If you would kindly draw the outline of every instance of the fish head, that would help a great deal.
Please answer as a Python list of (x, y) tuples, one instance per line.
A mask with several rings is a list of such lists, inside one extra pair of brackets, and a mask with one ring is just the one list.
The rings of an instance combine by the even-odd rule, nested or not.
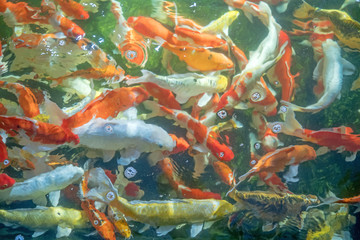
[(11, 177), (4, 173), (0, 174), (0, 189), (2, 190), (10, 187), (14, 185), (16, 181), (12, 178)]
[(222, 161), (230, 161), (234, 158), (234, 154), (232, 150), (225, 144), (220, 142), (210, 134), (209, 135), (206, 145), (213, 155), (218, 159)]

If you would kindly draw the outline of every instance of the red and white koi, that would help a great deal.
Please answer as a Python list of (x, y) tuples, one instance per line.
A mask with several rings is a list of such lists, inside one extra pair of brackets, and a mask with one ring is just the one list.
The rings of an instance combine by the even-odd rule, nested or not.
[(80, 20), (85, 20), (89, 18), (89, 14), (88, 13), (81, 4), (73, 0), (54, 0), (61, 8), (61, 9), (67, 16)]

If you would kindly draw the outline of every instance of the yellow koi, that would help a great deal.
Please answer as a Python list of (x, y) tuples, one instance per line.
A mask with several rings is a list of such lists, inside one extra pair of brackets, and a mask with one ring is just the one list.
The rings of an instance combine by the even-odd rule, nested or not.
[(201, 33), (218, 34), (225, 33), (227, 36), (228, 28), (235, 20), (236, 20), (239, 15), (239, 12), (237, 11), (230, 11), (226, 13), (219, 18), (211, 22), (200, 30)]

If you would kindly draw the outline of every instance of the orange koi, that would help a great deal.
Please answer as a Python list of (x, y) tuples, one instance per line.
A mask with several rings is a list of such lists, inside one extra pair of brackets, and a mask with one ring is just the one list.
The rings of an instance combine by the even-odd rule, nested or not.
[(143, 85), (150, 95), (157, 99), (158, 99), (159, 104), (160, 104), (169, 108), (174, 109), (180, 110), (181, 108), (180, 104), (179, 104), (174, 95), (170, 90), (163, 88), (159, 87), (157, 84), (149, 82), (142, 82), (144, 83), (140, 83)]
[(290, 101), (292, 97), (294, 92), (295, 82), (295, 77), (299, 76), (299, 72), (293, 76), (290, 70), (292, 61), (292, 50), (290, 38), (288, 36), (285, 32), (281, 30), (279, 36), (279, 49), (284, 43), (288, 43), (283, 51), (285, 51), (283, 55), (276, 64), (275, 66), (270, 69), (267, 74), (269, 77), (270, 82), (274, 85), (282, 88), (282, 100)]
[(176, 174), (174, 172), (174, 167), (171, 159), (169, 158), (164, 158), (157, 163), (160, 168), (169, 182), (169, 183), (173, 189), (177, 190), (178, 186), (179, 183), (183, 184), (178, 178)]
[[(115, 234), (115, 230), (114, 226), (108, 219), (104, 213), (98, 210), (95, 206), (95, 201), (93, 200), (89, 200), (85, 199), (81, 204), (81, 208), (84, 210), (90, 221), (92, 225), (97, 231), (101, 236), (103, 238), (107, 240), (114, 240), (116, 239)], [(82, 181), (81, 187), (82, 195), (85, 196), (88, 191), (89, 191), (87, 186), (88, 180), (87, 181), (88, 176), (88, 172), (86, 172), (84, 177)]]
[(189, 70), (202, 71), (202, 72), (223, 70), (232, 69), (234, 66), (233, 62), (228, 57), (221, 53), (211, 51), (207, 49), (203, 48), (197, 48), (189, 46), (176, 46), (165, 42), (161, 45), (165, 48), (178, 56), (180, 60), (185, 62), (189, 66)]
[(75, 144), (79, 144), (79, 137), (73, 133), (69, 130), (57, 125), (38, 121), (25, 117), (18, 117), (0, 116), (0, 128), (5, 130), (9, 135), (13, 136), (22, 131), (29, 137), (31, 141), (36, 142), (43, 144), (61, 144), (73, 142)]
[(222, 161), (230, 161), (234, 158), (234, 154), (230, 148), (223, 143), (221, 143), (217, 140), (222, 138), (218, 134), (211, 130), (200, 122), (200, 121), (193, 118), (187, 113), (183, 111), (179, 110), (175, 110), (169, 109), (163, 106), (160, 106), (160, 111), (170, 116), (174, 120), (181, 126), (187, 129), (195, 138), (198, 143), (205, 147), (218, 159)]
[[(117, 25), (114, 33), (111, 38), (114, 43), (118, 48), (127, 61), (141, 67), (144, 67), (148, 59), (147, 45), (142, 36), (135, 31), (131, 28), (129, 26), (125, 18), (124, 18), (121, 6), (119, 2), (112, 0), (111, 10), (115, 17), (117, 21)], [(127, 66), (131, 68), (131, 65)]]
[(175, 26), (175, 33), (177, 36), (178, 40), (183, 40), (188, 42), (193, 46), (207, 47), (216, 48), (221, 48), (222, 51), (227, 52), (228, 50), (227, 42), (223, 39), (219, 38), (215, 35), (210, 34), (206, 33), (202, 33), (188, 28)]
[(122, 212), (117, 209), (110, 206), (108, 206), (108, 215), (110, 220), (113, 224), (117, 232), (119, 232), (125, 239), (129, 239), (131, 236), (131, 230), (126, 220), (125, 216)]
[(181, 194), (184, 198), (197, 199), (216, 199), (221, 200), (221, 196), (220, 194), (206, 191), (202, 191), (201, 189), (190, 188), (186, 186), (182, 185), (178, 185), (178, 189), (180, 190)]
[(123, 87), (112, 90), (109, 90), (99, 96), (86, 105), (83, 109), (70, 117), (63, 120), (62, 127), (71, 129), (74, 128), (79, 127), (90, 121), (93, 117), (106, 119), (109, 117), (115, 117), (120, 112), (137, 105), (146, 100), (149, 96), (147, 92), (143, 88), (139, 87)]
[(18, 83), (10, 83), (2, 81), (0, 81), (0, 87), (3, 87), (8, 89), (15, 93), (18, 98), (18, 100), (19, 104), (23, 111), (25, 116), (31, 118), (32, 118), (40, 114), (40, 110), (38, 105), (37, 100), (32, 92), (29, 88), (22, 85)]
[(7, 24), (15, 25), (16, 24), (48, 24), (48, 17), (44, 16), (42, 16), (42, 10), (39, 8), (31, 7), (25, 2), (12, 3), (5, 0), (0, 0), (0, 14), (2, 15), (9, 16), (10, 21), (16, 20), (14, 21), (16, 22), (7, 22)]
[(356, 204), (360, 203), (360, 195), (356, 196), (348, 198), (343, 198), (336, 201), (334, 202), (337, 203), (343, 203), (352, 204)]
[(352, 134), (353, 130), (349, 127), (337, 127), (330, 129), (321, 129), (317, 131), (316, 130), (304, 129), (301, 125), (295, 118), (295, 114), (291, 108), (287, 108), (287, 111), (285, 117), (285, 122), (277, 122), (269, 123), (268, 125), (274, 133), (285, 133), (285, 134), (298, 137), (305, 141), (311, 142), (321, 146), (325, 146), (331, 150), (346, 151), (352, 152), (352, 156), (346, 157), (346, 161), (353, 161), (356, 157), (357, 152), (360, 150), (360, 134)]
[(189, 44), (185, 41), (180, 41), (176, 38), (172, 32), (165, 27), (159, 22), (149, 17), (140, 16), (138, 17), (129, 17), (127, 20), (128, 25), (138, 32), (139, 33), (148, 38), (154, 39), (155, 40), (159, 38), (163, 39), (164, 40), (168, 43), (177, 46), (182, 46), (187, 45)]
[(16, 181), (12, 178), (6, 174), (5, 173), (1, 173), (0, 176), (0, 190), (3, 190), (7, 188), (12, 187), (15, 183)]
[(71, 0), (55, 0), (55, 1), (61, 8), (61, 9), (66, 15), (79, 20), (85, 20), (89, 18), (89, 14), (88, 13), (81, 4), (75, 1)]
[(315, 150), (311, 147), (307, 145), (293, 145), (288, 147), (287, 147), (270, 152), (261, 157), (259, 161), (249, 171), (243, 175), (239, 177), (239, 181), (236, 186), (247, 178), (252, 176), (255, 174), (262, 172), (267, 172), (269, 177), (274, 173), (284, 170), (285, 166), (290, 165), (296, 165), (306, 161), (316, 159), (316, 154)]
[(212, 163), (212, 165), (215, 171), (220, 177), (224, 183), (230, 186), (231, 186), (234, 184), (236, 184), (234, 176), (232, 171), (228, 165), (220, 161), (216, 161)]
[(51, 79), (58, 82), (57, 83), (57, 84), (61, 84), (65, 79), (72, 78), (80, 77), (88, 79), (93, 79), (97, 80), (101, 79), (105, 79), (111, 82), (117, 82), (123, 80), (125, 71), (119, 67), (115, 67), (114, 65), (107, 65), (103, 68), (91, 68), (79, 70), (76, 71), (61, 77)]
[(79, 26), (69, 19), (64, 16), (60, 14), (54, 14), (49, 18), (49, 22), (53, 27), (58, 29), (62, 31), (65, 36), (76, 39), (74, 40), (79, 40), (83, 38), (84, 38), (85, 34), (84, 30)]

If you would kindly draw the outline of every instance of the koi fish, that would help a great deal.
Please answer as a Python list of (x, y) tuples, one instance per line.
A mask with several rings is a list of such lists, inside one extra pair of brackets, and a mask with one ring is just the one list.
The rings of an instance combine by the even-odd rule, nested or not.
[(85, 11), (83, 6), (79, 3), (75, 1), (71, 0), (55, 0), (56, 3), (60, 6), (62, 11), (68, 16), (79, 20), (85, 20), (89, 18), (89, 15), (87, 11)]
[(34, 95), (30, 88), (24, 86), (19, 83), (10, 83), (2, 81), (0, 81), (0, 87), (6, 88), (12, 92), (15, 93), (18, 98), (18, 102), (21, 107), (23, 110), (25, 116), (31, 118), (32, 118), (40, 114), (40, 110), (38, 105), (37, 100)]
[(66, 79), (78, 77), (82, 77), (82, 78), (99, 80), (100, 79), (105, 79), (110, 82), (115, 83), (124, 79), (124, 71), (121, 67), (117, 67), (113, 65), (107, 65), (103, 68), (90, 68), (86, 69), (78, 70), (67, 75), (56, 78), (52, 78), (52, 80), (57, 82), (57, 84), (53, 84), (53, 86), (59, 84), (60, 84)]
[[(280, 13), (286, 12), (289, 1), (290, 0), (264, 0), (265, 3), (276, 6), (276, 10)], [(258, 3), (262, 0), (247, 0), (249, 1), (243, 0), (224, 0), (225, 3), (232, 7), (236, 8), (243, 9), (244, 5), (246, 5), (247, 2)]]
[(199, 71), (203, 72), (225, 70), (234, 68), (233, 62), (225, 55), (221, 53), (211, 51), (207, 49), (203, 48), (197, 48), (190, 46), (178, 46), (174, 45), (164, 42), (160, 39), (161, 45), (166, 49), (177, 55), (181, 61), (183, 61), (187, 64), (190, 71)]
[(339, 40), (345, 45), (351, 48), (355, 49), (360, 50), (360, 23), (355, 20), (345, 12), (343, 11), (331, 9), (323, 9), (314, 7), (303, 1), (302, 5), (297, 9), (293, 13), (294, 17), (302, 19), (307, 18), (318, 18), (323, 20), (327, 20), (331, 21), (332, 25), (331, 29)]
[(131, 162), (139, 158), (142, 152), (171, 151), (176, 145), (175, 141), (171, 138), (167, 132), (160, 127), (151, 124), (147, 124), (143, 121), (135, 119), (133, 120), (107, 120), (100, 118), (93, 118), (91, 121), (79, 127), (73, 129), (73, 132), (79, 136), (81, 144), (91, 148), (103, 150), (104, 154), (104, 161), (106, 162), (112, 159), (116, 150), (121, 150), (121, 157), (116, 161), (121, 165), (127, 165)]
[(206, 93), (209, 95), (216, 92), (222, 93), (226, 89), (228, 81), (226, 77), (222, 75), (216, 76), (206, 76), (194, 73), (181, 74), (177, 74), (166, 76), (161, 76), (151, 72), (147, 70), (141, 70), (143, 76), (141, 77), (127, 80), (126, 83), (129, 85), (137, 84), (145, 82), (150, 82), (154, 83), (163, 88), (168, 89), (175, 93), (177, 102), (181, 104), (186, 103), (190, 97), (198, 95), (202, 93)]
[(220, 176), (222, 181), (226, 184), (230, 186), (231, 186), (234, 184), (236, 184), (233, 172), (228, 165), (220, 161), (216, 161), (212, 163), (212, 165), (216, 173)]
[(44, 233), (49, 230), (53, 229), (57, 229), (56, 238), (59, 238), (69, 236), (73, 228), (74, 229), (82, 229), (90, 227), (89, 221), (87, 217), (83, 211), (78, 210), (69, 208), (59, 207), (38, 207), (36, 208), (26, 208), (10, 210), (6, 210), (0, 209), (0, 221), (3, 223), (7, 223), (10, 225), (17, 225), (28, 228), (35, 231), (32, 237), (36, 238)]
[(222, 52), (227, 52), (228, 50), (227, 42), (226, 41), (222, 39), (217, 37), (216, 35), (205, 33), (195, 30), (190, 29), (186, 27), (182, 27), (176, 26), (175, 29), (175, 33), (178, 39), (187, 42), (193, 46), (202, 47), (220, 48)]
[(228, 29), (231, 24), (236, 20), (239, 15), (239, 12), (237, 11), (229, 11), (221, 16), (221, 17), (211, 22), (206, 26), (200, 29), (200, 32), (203, 33), (217, 34), (224, 33), (227, 35), (228, 35)]
[(8, 158), (7, 147), (5, 143), (6, 143), (7, 135), (4, 133), (0, 131), (0, 163), (2, 163)]
[(181, 108), (180, 104), (176, 99), (173, 93), (169, 90), (161, 87), (154, 83), (150, 82), (145, 82), (141, 83), (149, 94), (155, 98), (158, 99), (159, 104), (160, 104), (169, 108), (174, 109), (180, 110)]
[(73, 183), (78, 181), (84, 173), (83, 169), (81, 168), (70, 165), (66, 165), (57, 168), (49, 172), (43, 173), (27, 180), (23, 182), (16, 182), (11, 188), (3, 190), (0, 199), (1, 203), (3, 201), (9, 202), (16, 201), (32, 200), (36, 203), (38, 203), (41, 205), (46, 205), (47, 201), (45, 195), (49, 193), (49, 197), (52, 204), (56, 206), (58, 203), (60, 195), (60, 190)]
[(295, 77), (299, 76), (299, 73), (293, 75), (290, 70), (292, 61), (292, 49), (290, 39), (285, 32), (281, 30), (279, 37), (279, 46), (282, 46), (286, 42), (288, 42), (284, 50), (284, 54), (279, 60), (274, 67), (270, 68), (267, 74), (271, 83), (276, 86), (282, 88), (282, 95), (281, 99), (285, 101), (290, 101), (294, 91), (295, 85)]
[(184, 46), (190, 44), (185, 41), (180, 41), (176, 38), (172, 32), (165, 27), (159, 22), (149, 17), (139, 16), (137, 17), (129, 17), (127, 20), (128, 25), (139, 33), (148, 38), (155, 40), (159, 38), (163, 39), (165, 41), (169, 44), (177, 46)]
[(123, 213), (118, 210), (117, 209), (110, 206), (108, 208), (108, 214), (109, 218), (112, 222), (117, 232), (118, 232), (126, 239), (130, 238), (132, 236), (131, 234), (131, 230)]
[(254, 191), (248, 192), (235, 190), (228, 195), (239, 204), (239, 209), (249, 209), (252, 211), (262, 219), (266, 221), (279, 222), (283, 220), (289, 216), (298, 216), (310, 206), (320, 203), (319, 199), (313, 195), (306, 195), (286, 194), (282, 196), (278, 195), (278, 194), (259, 191)]
[(75, 23), (61, 14), (55, 14), (49, 18), (49, 22), (53, 27), (58, 29), (62, 31), (63, 32), (65, 36), (72, 38), (76, 40), (80, 40), (80, 39), (84, 38), (85, 34), (84, 30), (79, 26)]
[(106, 91), (90, 102), (80, 111), (70, 117), (62, 119), (62, 127), (71, 129), (79, 127), (87, 123), (95, 117), (100, 118), (106, 119), (110, 117), (116, 117), (118, 113), (127, 109), (134, 106), (138, 105), (149, 97), (148, 93), (144, 89), (140, 87), (136, 87), (128, 88), (124, 87)]
[[(140, 67), (144, 67), (148, 59), (147, 45), (145, 41), (142, 36), (131, 28), (129, 26), (124, 16), (120, 3), (116, 1), (111, 0), (111, 10), (117, 20), (117, 24), (113, 33), (110, 37), (113, 42), (118, 48), (127, 61)], [(131, 63), (128, 67), (132, 67)]]
[(36, 33), (24, 34), (24, 33), (19, 36), (12, 39), (14, 43), (15, 48), (21, 48), (25, 47), (30, 49), (38, 47), (41, 43), (46, 41), (46, 39), (62, 39), (66, 38), (66, 36), (62, 34), (34, 34)]
[(346, 161), (351, 161), (355, 160), (357, 152), (360, 150), (360, 134), (352, 134), (353, 130), (348, 127), (337, 127), (330, 129), (321, 129), (317, 131), (308, 129), (304, 129), (301, 125), (295, 118), (294, 112), (291, 108), (287, 108), (285, 115), (285, 122), (278, 122), (268, 123), (268, 127), (270, 127), (274, 133), (285, 133), (285, 134), (298, 137), (305, 141), (311, 142), (329, 148), (330, 150), (347, 151), (352, 152), (352, 156), (346, 157)]
[(12, 187), (16, 182), (13, 178), (9, 176), (5, 173), (1, 173), (0, 176), (0, 190), (2, 190)]
[[(78, 144), (79, 140), (78, 136), (69, 130), (60, 126), (53, 124), (41, 122), (36, 120), (24, 117), (23, 118), (19, 117), (0, 116), (0, 128), (5, 130), (9, 134), (12, 136), (16, 135), (17, 132), (20, 136), (25, 137), (21, 132), (24, 131), (29, 140), (33, 142), (37, 142), (43, 144), (54, 144), (56, 145), (73, 142), (74, 144)], [(23, 141), (26, 141), (27, 139), (23, 137)]]
[[(84, 199), (81, 203), (81, 208), (84, 210), (92, 225), (97, 231), (103, 239), (110, 240), (114, 240), (116, 239), (115, 234), (115, 230), (113, 224), (109, 221), (104, 213), (98, 210), (95, 206), (95, 202), (94, 200), (90, 200)], [(88, 177), (87, 179), (88, 172), (86, 172), (84, 178), (83, 176), (81, 187), (81, 191), (80, 195), (85, 196), (89, 190), (87, 185)]]
[(320, 111), (328, 106), (337, 98), (340, 93), (342, 85), (342, 81), (343, 75), (351, 75), (355, 70), (355, 66), (346, 60), (342, 58), (341, 59), (340, 48), (336, 42), (328, 38), (322, 45), (324, 54), (324, 58), (319, 61), (317, 66), (314, 71), (313, 77), (317, 79), (322, 77), (324, 86), (324, 92), (323, 96), (319, 99), (317, 103), (310, 105), (306, 107), (300, 107), (296, 105), (282, 101), (282, 103), (286, 105), (291, 107), (294, 111), (309, 112), (316, 112)]
[(218, 159), (222, 161), (229, 161), (234, 158), (234, 154), (230, 148), (223, 143), (221, 143), (217, 140), (221, 137), (200, 122), (200, 121), (193, 118), (187, 113), (183, 111), (179, 110), (173, 110), (157, 104), (153, 102), (146, 102), (146, 107), (152, 109), (156, 113), (163, 113), (167, 115), (177, 122), (180, 126), (187, 129), (189, 133), (190, 133), (195, 137), (196, 141), (204, 147), (214, 155)]
[(159, 165), (173, 189), (178, 193), (184, 198), (191, 199), (219, 199), (220, 201), (221, 197), (220, 194), (207, 191), (203, 191), (200, 189), (187, 187), (179, 178), (175, 172), (174, 169), (171, 159), (167, 158), (162, 159), (164, 160), (159, 161)]
[(238, 185), (247, 178), (257, 173), (263, 172), (267, 172), (270, 176), (274, 173), (284, 170), (285, 166), (290, 165), (297, 165), (308, 160), (312, 160), (316, 158), (316, 154), (315, 150), (311, 147), (306, 145), (293, 145), (288, 147), (287, 147), (270, 152), (264, 155), (248, 172), (239, 177), (239, 182), (235, 186), (230, 192)]
[(46, 16), (42, 16), (41, 14), (42, 10), (39, 8), (31, 7), (25, 2), (12, 3), (5, 0), (1, 0), (0, 3), (0, 14), (5, 16), (5, 21), (7, 25), (11, 27), (20, 24), (48, 24), (48, 17)]
[(95, 168), (90, 171), (89, 185), (90, 184), (97, 187), (91, 189), (88, 193), (86, 197), (97, 201), (101, 201), (115, 208), (134, 220), (153, 226), (161, 226), (157, 230), (157, 234), (161, 236), (166, 234), (178, 225), (188, 223), (193, 224), (191, 235), (193, 237), (197, 235), (201, 230), (204, 222), (209, 221), (216, 221), (237, 210), (233, 205), (224, 200), (217, 200), (213, 199), (201, 200), (187, 199), (164, 201), (139, 201), (129, 202), (125, 199), (119, 196), (116, 190), (104, 173), (101, 168)]

